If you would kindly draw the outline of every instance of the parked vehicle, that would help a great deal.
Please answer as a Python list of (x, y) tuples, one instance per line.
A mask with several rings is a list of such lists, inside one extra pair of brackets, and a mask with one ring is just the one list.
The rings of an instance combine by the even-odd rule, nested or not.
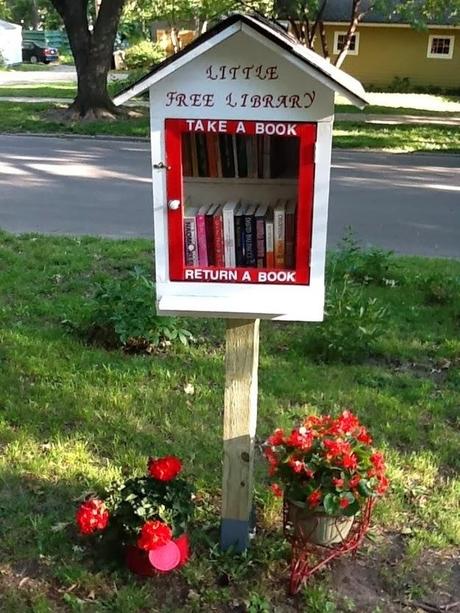
[(41, 62), (48, 64), (52, 62), (57, 62), (59, 59), (59, 53), (57, 48), (51, 47), (44, 47), (31, 41), (23, 41), (22, 48), (22, 56), (23, 62), (29, 62), (34, 64)]

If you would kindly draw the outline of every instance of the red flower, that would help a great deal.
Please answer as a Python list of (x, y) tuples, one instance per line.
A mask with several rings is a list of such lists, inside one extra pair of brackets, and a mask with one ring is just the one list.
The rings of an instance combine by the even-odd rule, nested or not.
[(76, 520), (80, 533), (88, 535), (100, 530), (104, 530), (108, 524), (109, 518), (109, 513), (103, 501), (98, 499), (91, 499), (84, 502), (78, 509), (76, 513)]
[(377, 494), (382, 495), (383, 495), (388, 488), (389, 484), (389, 480), (386, 476), (381, 476), (379, 480), (379, 483), (377, 489)]
[(143, 526), (139, 537), (137, 541), (137, 546), (142, 549), (148, 551), (155, 549), (164, 545), (170, 541), (172, 537), (172, 532), (169, 526), (163, 522), (156, 520), (148, 520)]
[(319, 489), (314, 491), (307, 497), (307, 498), (310, 508), (314, 508), (314, 507), (318, 506), (321, 501), (321, 493)]
[(283, 495), (283, 491), (278, 484), (274, 483), (272, 483), (270, 487), (274, 495), (278, 497), (282, 497)]
[(358, 474), (356, 474), (350, 479), (349, 484), (350, 488), (354, 489), (355, 488), (358, 486), (361, 479), (361, 476)]
[(314, 472), (312, 469), (305, 467), (305, 474), (307, 478), (313, 478), (315, 473)]
[(356, 455), (352, 453), (353, 454), (346, 454), (343, 456), (342, 463), (343, 467), (347, 469), (355, 469), (357, 465), (357, 459)]
[(334, 477), (333, 476), (332, 481), (335, 487), (342, 488), (344, 485), (344, 479), (340, 478), (336, 478)]
[(339, 503), (340, 508), (344, 509), (348, 507), (350, 503), (348, 499), (346, 498), (340, 498)]
[(377, 473), (382, 472), (385, 470), (385, 465), (383, 455), (380, 453), (376, 452), (370, 456), (370, 460), (374, 467)]
[(345, 433), (349, 433), (354, 429), (360, 426), (358, 418), (349, 411), (345, 410), (339, 418), (337, 419), (337, 423), (340, 429)]
[(182, 468), (182, 463), (176, 456), (166, 456), (158, 459), (150, 458), (148, 462), (148, 473), (154, 478), (161, 481), (169, 481), (173, 479), (178, 475)]
[(292, 469), (294, 473), (300, 473), (304, 470), (305, 466), (305, 465), (302, 461), (291, 458), (288, 463), (288, 466)]
[(275, 446), (280, 445), (284, 443), (284, 432), (281, 428), (277, 428), (273, 433), (267, 440), (267, 444), (271, 446)]
[(299, 427), (301, 428), (294, 429), (290, 435), (285, 442), (289, 446), (296, 447), (304, 451), (305, 451), (311, 448), (313, 440), (313, 434), (304, 427)]
[(361, 426), (358, 431), (356, 437), (358, 441), (363, 443), (367, 445), (371, 445), (373, 440), (370, 434), (369, 434), (364, 426)]

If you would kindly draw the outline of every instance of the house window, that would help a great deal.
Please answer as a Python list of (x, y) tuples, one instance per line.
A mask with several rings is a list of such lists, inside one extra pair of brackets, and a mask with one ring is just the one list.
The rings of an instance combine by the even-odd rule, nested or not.
[[(337, 55), (341, 52), (347, 40), (347, 32), (342, 32), (336, 31), (334, 34), (334, 48), (333, 53)], [(358, 55), (359, 47), (359, 32), (352, 35), (347, 53), (349, 55)]]
[(454, 43), (455, 37), (453, 36), (438, 36), (430, 35), (429, 38), (427, 52), (427, 57), (432, 58), (451, 59), (453, 56)]

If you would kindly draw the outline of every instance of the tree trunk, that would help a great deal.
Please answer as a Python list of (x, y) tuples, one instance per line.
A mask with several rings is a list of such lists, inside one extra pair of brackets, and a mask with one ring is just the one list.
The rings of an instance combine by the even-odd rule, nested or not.
[(108, 72), (111, 66), (113, 47), (122, 8), (125, 0), (104, 0), (100, 3), (95, 25), (91, 32), (88, 21), (88, 0), (51, 0), (64, 21), (76, 67), (78, 84), (77, 95), (69, 109), (69, 116), (92, 119), (104, 117), (113, 118), (118, 112), (108, 93), (107, 84)]

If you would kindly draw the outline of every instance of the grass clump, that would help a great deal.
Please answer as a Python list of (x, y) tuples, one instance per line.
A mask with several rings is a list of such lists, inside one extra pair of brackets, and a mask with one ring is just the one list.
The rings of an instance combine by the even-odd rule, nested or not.
[(185, 345), (193, 338), (190, 332), (175, 319), (156, 316), (154, 305), (154, 284), (143, 269), (138, 266), (124, 276), (105, 279), (95, 284), (95, 291), (93, 300), (89, 304), (89, 310), (86, 323), (82, 325), (80, 330), (89, 341), (108, 348), (122, 347), (125, 351), (132, 352), (152, 351), (156, 347), (167, 347), (174, 341), (179, 341)]

